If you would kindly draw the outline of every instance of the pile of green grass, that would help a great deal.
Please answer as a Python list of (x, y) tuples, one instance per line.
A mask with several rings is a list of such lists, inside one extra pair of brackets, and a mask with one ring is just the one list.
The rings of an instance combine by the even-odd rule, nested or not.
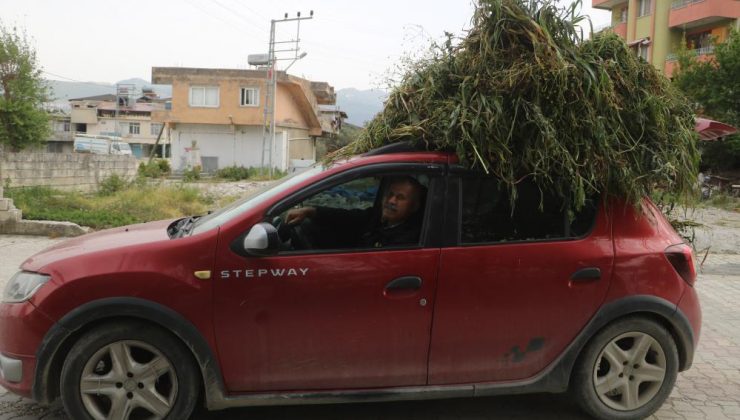
[(564, 9), (547, 0), (479, 0), (468, 35), (457, 44), (449, 36), (446, 44), (434, 46), (427, 57), (408, 65), (400, 82), (391, 93), (383, 110), (368, 125), (362, 137), (330, 158), (360, 153), (394, 142), (409, 141), (430, 150), (455, 150), (465, 166), (496, 176), (508, 188), (513, 204), (517, 183), (529, 177), (541, 188), (557, 193), (574, 209), (581, 208), (587, 196), (604, 193), (625, 197), (635, 204), (657, 186), (669, 192), (679, 200), (690, 196), (696, 179), (698, 156), (695, 145), (694, 116), (688, 102), (652, 65), (637, 57), (618, 36), (609, 33), (584, 41), (577, 25), (584, 19), (578, 15), (579, 1)]

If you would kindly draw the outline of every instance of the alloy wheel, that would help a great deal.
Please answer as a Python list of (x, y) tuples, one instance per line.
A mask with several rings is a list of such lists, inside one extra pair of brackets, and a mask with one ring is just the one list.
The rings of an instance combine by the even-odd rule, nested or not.
[(84, 408), (93, 419), (137, 420), (164, 419), (171, 410), (176, 398), (178, 389), (178, 381), (171, 362), (155, 348), (141, 341), (126, 340), (113, 342), (101, 348), (88, 360), (83, 369), (79, 384), (80, 394)]
[(666, 354), (657, 340), (648, 334), (641, 332), (628, 332), (618, 336), (609, 342), (603, 349), (596, 360), (593, 372), (593, 381), (598, 398), (610, 408), (621, 411), (628, 411), (638, 409), (652, 400), (660, 390), (666, 376)]

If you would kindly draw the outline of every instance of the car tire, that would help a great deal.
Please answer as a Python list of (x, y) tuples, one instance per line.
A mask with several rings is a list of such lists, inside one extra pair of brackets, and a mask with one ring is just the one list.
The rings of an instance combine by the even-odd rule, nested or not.
[(575, 368), (571, 383), (571, 393), (583, 410), (595, 418), (602, 419), (617, 419), (621, 420), (646, 418), (659, 409), (673, 389), (677, 375), (679, 362), (677, 348), (673, 337), (663, 326), (647, 318), (629, 317), (612, 323), (596, 334), (582, 352)]
[(63, 365), (60, 382), (61, 396), (65, 410), (72, 419), (104, 419), (155, 418), (180, 420), (189, 418), (195, 407), (199, 393), (199, 377), (192, 357), (181, 343), (167, 331), (150, 324), (135, 322), (128, 322), (121, 324), (107, 324), (91, 330), (83, 335), (71, 348)]

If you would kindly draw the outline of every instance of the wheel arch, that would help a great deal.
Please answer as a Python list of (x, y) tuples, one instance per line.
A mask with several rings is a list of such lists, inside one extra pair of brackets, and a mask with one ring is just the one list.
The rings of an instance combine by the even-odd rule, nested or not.
[(82, 305), (69, 312), (47, 332), (36, 354), (37, 361), (32, 389), (32, 398), (42, 404), (49, 404), (60, 395), (59, 383), (64, 357), (78, 339), (88, 331), (106, 323), (133, 320), (157, 325), (167, 331), (183, 344), (190, 354), (200, 373), (203, 392), (206, 399), (220, 398), (223, 394), (223, 382), (217, 358), (204, 338), (193, 324), (172, 309), (145, 299), (125, 297), (99, 299)]
[(679, 371), (686, 371), (692, 364), (694, 352), (694, 334), (687, 318), (677, 306), (669, 301), (652, 295), (638, 295), (624, 298), (605, 304), (585, 328), (576, 341), (577, 346), (571, 349), (571, 356), (564, 359), (566, 370), (569, 382), (574, 370), (584, 350), (596, 335), (605, 328), (614, 323), (629, 317), (641, 317), (649, 319), (661, 325), (671, 334), (677, 347), (679, 359)]

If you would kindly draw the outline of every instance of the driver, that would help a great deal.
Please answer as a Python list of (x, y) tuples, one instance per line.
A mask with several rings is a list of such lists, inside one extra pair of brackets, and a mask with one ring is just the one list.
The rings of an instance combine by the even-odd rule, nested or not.
[(385, 246), (404, 245), (414, 244), (418, 242), (422, 223), (420, 209), (424, 200), (426, 188), (411, 176), (401, 176), (391, 178), (383, 198), (381, 212), (376, 217), (373, 208), (363, 209), (341, 209), (325, 207), (305, 207), (290, 210), (286, 216), (286, 222), (290, 225), (298, 225), (308, 217), (321, 226), (330, 226), (335, 229), (347, 229), (346, 234), (350, 237), (356, 246), (381, 248)]

